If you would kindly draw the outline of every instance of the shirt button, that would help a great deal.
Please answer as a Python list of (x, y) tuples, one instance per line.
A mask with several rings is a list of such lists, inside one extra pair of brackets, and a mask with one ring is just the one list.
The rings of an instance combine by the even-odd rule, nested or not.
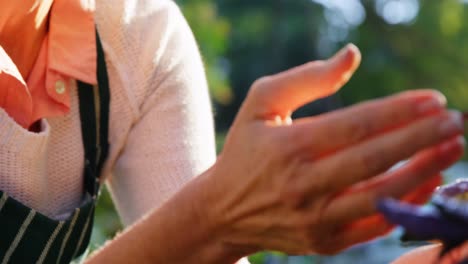
[(60, 80), (55, 83), (55, 90), (57, 94), (63, 94), (66, 90), (66, 86), (64, 82)]

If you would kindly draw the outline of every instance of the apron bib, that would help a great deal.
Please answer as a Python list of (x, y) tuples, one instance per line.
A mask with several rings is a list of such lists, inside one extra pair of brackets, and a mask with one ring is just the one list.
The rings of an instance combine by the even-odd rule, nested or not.
[(91, 236), (95, 207), (100, 185), (99, 176), (108, 154), (108, 130), (110, 95), (108, 79), (103, 49), (99, 37), (96, 31), (97, 65), (97, 73), (98, 87), (78, 81), (78, 90), (81, 126), (85, 157), (85, 166), (83, 170), (84, 188), (84, 196), (81, 206), (75, 209), (68, 219), (60, 221), (51, 219), (41, 214), (10, 197), (5, 193), (0, 191), (0, 263), (69, 263), (84, 252), (88, 246)]

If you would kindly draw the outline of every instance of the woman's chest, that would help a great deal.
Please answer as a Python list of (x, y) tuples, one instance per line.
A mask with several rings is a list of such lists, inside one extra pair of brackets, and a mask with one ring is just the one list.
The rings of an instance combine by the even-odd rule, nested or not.
[(80, 202), (83, 191), (83, 180), (84, 152), (82, 138), (79, 110), (79, 106), (76, 87), (71, 83), (71, 101), (70, 112), (65, 116), (47, 119), (50, 127), (50, 135), (48, 144), (47, 171), (48, 185), (50, 186), (49, 201), (54, 209), (65, 209), (76, 206)]

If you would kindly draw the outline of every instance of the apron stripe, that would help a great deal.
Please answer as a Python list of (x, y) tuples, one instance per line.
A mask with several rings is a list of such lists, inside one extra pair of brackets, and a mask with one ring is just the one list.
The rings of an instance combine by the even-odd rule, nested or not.
[(0, 199), (0, 212), (2, 208), (3, 210), (3, 207), (5, 204), (7, 200), (8, 196), (6, 193), (3, 193)]
[(36, 211), (35, 210), (31, 210), (27, 217), (20, 228), (14, 240), (10, 246), (4, 257), (2, 261), (2, 264), (7, 264), (11, 256), (14, 252), (15, 250), (22, 238), (29, 225), (33, 219), (36, 213)]
[(47, 255), (48, 251), (49, 251), (51, 246), (58, 234), (62, 228), (65, 222), (64, 221), (60, 221), (56, 228), (47, 242), (47, 243), (39, 258), (36, 263), (38, 264), (42, 264)]
[(81, 245), (85, 236), (88, 232), (88, 228), (90, 220), (90, 216), (93, 215), (92, 212), (92, 210), (91, 209), (87, 217), (86, 222), (82, 231), (77, 245), (75, 250), (73, 254), (73, 255), (75, 258), (79, 251), (79, 250), (81, 247)]
[(74, 215), (71, 222), (68, 230), (65, 236), (61, 246), (59, 255), (57, 259), (57, 264), (60, 263), (66, 244), (67, 246), (68, 240), (72, 232), (79, 214), (80, 212), (80, 208), (77, 208), (75, 211)]

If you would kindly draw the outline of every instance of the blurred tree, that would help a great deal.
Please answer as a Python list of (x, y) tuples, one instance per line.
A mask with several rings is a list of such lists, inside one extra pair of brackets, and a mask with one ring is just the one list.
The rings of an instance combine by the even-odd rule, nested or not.
[(216, 109), (217, 131), (225, 131), (230, 125), (252, 82), (261, 76), (275, 73), (311, 60), (326, 58), (348, 42), (353, 42), (361, 48), (363, 55), (362, 66), (347, 86), (336, 95), (305, 107), (296, 112), (294, 117), (316, 114), (343, 106), (409, 89), (428, 88), (438, 89), (448, 97), (449, 106), (468, 111), (468, 90), (465, 86), (468, 81), (468, 75), (464, 73), (468, 62), (468, 24), (464, 23), (467, 8), (463, 1), (455, 0), (440, 1), (396, 0), (255, 0), (178, 0), (196, 35), (206, 62), (208, 75)]
[(232, 89), (229, 87), (227, 62), (224, 57), (227, 47), (228, 35), (230, 31), (230, 24), (225, 18), (221, 18), (218, 13), (216, 4), (210, 0), (178, 0), (183, 13), (190, 25), (198, 42), (205, 63), (207, 76), (210, 86), (210, 90), (214, 103), (221, 105), (225, 105), (231, 103), (232, 99)]
[(363, 63), (360, 70), (351, 83), (351, 89), (343, 90), (342, 94), (345, 102), (349, 104), (363, 100), (383, 96), (395, 92), (409, 89), (424, 88), (435, 88), (444, 93), (448, 98), (449, 105), (461, 109), (468, 109), (468, 90), (465, 86), (468, 80), (468, 75), (464, 74), (465, 69), (468, 65), (468, 47), (466, 42), (468, 35), (468, 28), (463, 22), (466, 7), (458, 1), (451, 0), (447, 1), (422, 1), (418, 6), (418, 16), (409, 22), (395, 25), (390, 24), (375, 12), (375, 3), (366, 0), (365, 6), (367, 15), (366, 21), (355, 32), (360, 36), (354, 41), (363, 50)]
[[(230, 79), (233, 89), (234, 99), (231, 105), (218, 109), (217, 124), (220, 129), (227, 129), (235, 115), (249, 88), (254, 80), (264, 75), (273, 74), (318, 58), (316, 43), (317, 35), (320, 31), (318, 26), (322, 21), (321, 11), (308, 0), (298, 0), (294, 1), (286, 0), (250, 1), (217, 0), (221, 15), (228, 18), (232, 25), (232, 29), (229, 39), (229, 45), (226, 55), (231, 66)], [(337, 108), (340, 104), (334, 97), (319, 103), (321, 111)], [(305, 115), (301, 110), (299, 114)]]

